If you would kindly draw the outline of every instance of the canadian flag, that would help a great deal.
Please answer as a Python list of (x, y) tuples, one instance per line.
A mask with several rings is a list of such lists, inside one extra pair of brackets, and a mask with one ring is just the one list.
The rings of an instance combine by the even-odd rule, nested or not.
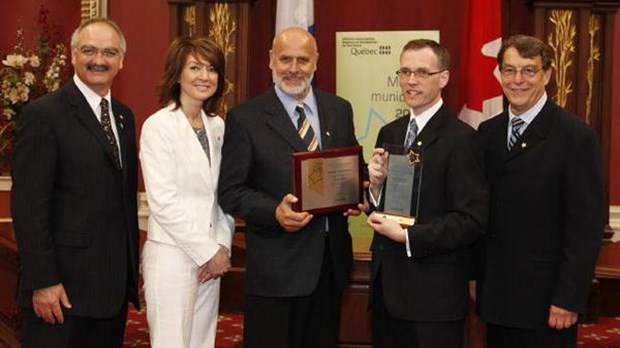
[(500, 113), (503, 108), (502, 90), (499, 81), (499, 71), (496, 58), (501, 46), (502, 35), (501, 20), (501, 0), (466, 0), (463, 36), (461, 51), (461, 74), (460, 93), (463, 106), (458, 117), (475, 128), (483, 121)]

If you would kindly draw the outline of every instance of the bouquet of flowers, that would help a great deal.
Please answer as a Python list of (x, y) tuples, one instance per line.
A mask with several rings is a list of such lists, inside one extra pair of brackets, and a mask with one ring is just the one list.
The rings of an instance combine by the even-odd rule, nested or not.
[(54, 43), (51, 36), (55, 30), (48, 23), (47, 17), (48, 11), (42, 6), (39, 12), (39, 25), (42, 31), (37, 35), (35, 49), (25, 49), (24, 44), (23, 28), (17, 28), (17, 38), (14, 51), (8, 54), (2, 59), (0, 67), (0, 166), (1, 170), (7, 168), (11, 153), (14, 134), (14, 126), (19, 113), (25, 104), (45, 94), (58, 89), (65, 77), (67, 59), (65, 45), (59, 42)]

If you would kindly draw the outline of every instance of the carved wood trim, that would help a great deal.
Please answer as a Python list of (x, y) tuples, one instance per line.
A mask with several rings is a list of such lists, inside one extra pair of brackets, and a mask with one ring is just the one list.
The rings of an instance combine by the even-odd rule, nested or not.
[(96, 17), (101, 17), (105, 18), (108, 17), (108, 0), (81, 0), (80, 5), (81, 21), (85, 21), (85, 20)]
[(580, 116), (588, 124), (594, 129), (598, 136), (601, 146), (601, 153), (603, 160), (603, 171), (607, 202), (609, 201), (609, 176), (611, 148), (612, 92), (613, 88), (612, 73), (613, 66), (614, 20), (620, 3), (608, 1), (604, 2), (591, 0), (555, 1), (539, 0), (533, 2), (535, 19), (534, 30), (535, 36), (550, 44), (556, 51), (556, 58), (552, 80), (549, 85), (548, 93), (560, 105)]
[(224, 116), (228, 109), (247, 99), (249, 86), (249, 13), (252, 0), (222, 0), (218, 1), (210, 0), (168, 0), (170, 11), (170, 41), (181, 35), (202, 35), (210, 37), (223, 48), (226, 58), (226, 75), (227, 83), (222, 105), (220, 107), (220, 115)]

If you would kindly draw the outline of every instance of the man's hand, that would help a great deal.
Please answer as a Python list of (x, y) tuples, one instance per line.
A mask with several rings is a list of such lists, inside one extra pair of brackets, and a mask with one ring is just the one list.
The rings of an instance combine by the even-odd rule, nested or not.
[(578, 317), (577, 313), (552, 305), (550, 307), (548, 325), (552, 328), (559, 330), (571, 327), (573, 325), (577, 322)]
[(60, 304), (62, 304), (64, 308), (71, 308), (72, 306), (69, 300), (62, 283), (61, 283), (48, 287), (34, 290), (32, 295), (33, 309), (37, 317), (41, 318), (46, 322), (50, 324), (64, 324), (64, 316)]
[(385, 236), (397, 242), (402, 243), (406, 243), (406, 239), (405, 234), (401, 225), (394, 221), (389, 220), (381, 218), (375, 211), (368, 217), (367, 221), (368, 225), (376, 232)]
[(276, 219), (281, 226), (288, 232), (295, 232), (306, 226), (314, 216), (306, 212), (296, 212), (292, 209), (292, 205), (298, 201), (298, 198), (290, 193), (283, 197), (281, 202), (276, 209)]
[(368, 169), (370, 182), (370, 189), (374, 197), (377, 198), (384, 183), (387, 176), (388, 168), (388, 152), (382, 148), (375, 148), (372, 153), (372, 157), (368, 165)]
[(219, 249), (213, 257), (206, 263), (198, 269), (198, 277), (201, 282), (205, 282), (211, 279), (216, 279), (222, 276), (229, 270), (231, 266), (230, 259), (228, 255), (228, 250), (225, 246), (221, 245)]
[[(345, 216), (356, 216), (360, 215), (362, 211), (364, 212), (368, 212), (369, 210), (369, 203), (367, 199), (366, 194), (363, 194), (363, 203), (359, 203), (358, 202), (357, 209), (349, 209), (345, 212), (342, 214)], [(364, 181), (363, 184), (363, 189), (364, 193), (369, 186), (369, 181)]]

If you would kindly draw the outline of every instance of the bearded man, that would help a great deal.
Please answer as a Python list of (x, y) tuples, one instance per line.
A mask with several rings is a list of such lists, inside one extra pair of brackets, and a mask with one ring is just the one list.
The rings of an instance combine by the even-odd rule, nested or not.
[[(291, 205), (298, 200), (291, 192), (290, 158), (292, 153), (359, 145), (354, 136), (353, 114), (350, 103), (342, 98), (313, 89), (310, 83), (317, 66), (318, 54), (316, 42), (312, 35), (300, 28), (289, 28), (277, 34), (273, 41), (269, 63), (275, 85), (265, 93), (231, 110), (227, 117), (219, 182), (219, 202), (225, 212), (244, 219), (247, 224), (246, 234), (247, 252), (244, 347), (335, 347), (337, 342), (341, 295), (348, 281), (352, 262), (352, 246), (346, 216), (359, 214), (360, 210), (350, 210), (342, 214), (314, 216), (306, 212), (294, 212)], [(307, 143), (298, 132), (299, 128), (305, 129)]]

